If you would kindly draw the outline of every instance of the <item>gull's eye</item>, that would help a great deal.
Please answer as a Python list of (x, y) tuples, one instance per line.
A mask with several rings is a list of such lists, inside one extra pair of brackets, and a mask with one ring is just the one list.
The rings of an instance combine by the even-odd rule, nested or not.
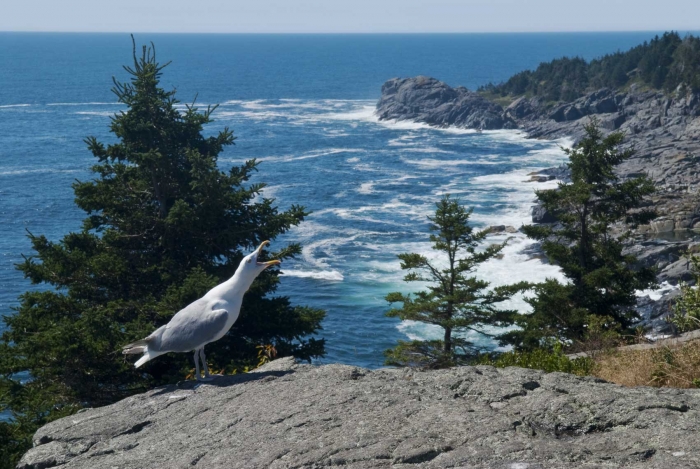
[(249, 265), (251, 263), (251, 259), (248, 259), (247, 262)]

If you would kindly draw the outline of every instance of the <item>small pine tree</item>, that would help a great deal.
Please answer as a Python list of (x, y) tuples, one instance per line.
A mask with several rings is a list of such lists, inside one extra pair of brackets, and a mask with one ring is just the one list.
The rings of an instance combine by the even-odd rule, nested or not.
[[(263, 240), (273, 239), (301, 222), (308, 213), (297, 204), (282, 212), (260, 194), (265, 184), (248, 182), (258, 165), (254, 160), (224, 172), (217, 167), (217, 156), (235, 140), (229, 128), (209, 137), (202, 135), (203, 126), (211, 122), (213, 106), (200, 113), (193, 105), (179, 111), (174, 91), (166, 91), (158, 85), (164, 65), (157, 64), (154, 50), (145, 48), (139, 58), (134, 45), (134, 67), (125, 67), (132, 80), (126, 84), (115, 81), (114, 93), (128, 109), (112, 117), (111, 130), (118, 141), (107, 146), (91, 136), (85, 141), (98, 162), (93, 168), (95, 180), (73, 184), (77, 205), (87, 213), (81, 231), (67, 234), (60, 242), (50, 242), (46, 237), (29, 235), (36, 254), (17, 267), (34, 283), (48, 287), (23, 294), (15, 314), (4, 316), (6, 329), (0, 342), (0, 412), (11, 412), (14, 422), (0, 422), (0, 436), (4, 460), (10, 466), (31, 443), (30, 437), (38, 425), (85, 407), (104, 405), (156, 385), (184, 379), (192, 365), (191, 354), (168, 354), (137, 370), (119, 354), (122, 345), (146, 336), (170, 319), (173, 314), (233, 274), (243, 256)], [(240, 318), (229, 333), (208, 348), (207, 358), (213, 369), (230, 371), (259, 363), (257, 345), (272, 345), (280, 356), (294, 355), (307, 360), (324, 354), (324, 341), (308, 337), (319, 330), (324, 311), (292, 305), (287, 297), (273, 296), (279, 281), (277, 269), (268, 269), (261, 274), (245, 296)], [(299, 246), (293, 243), (273, 254), (283, 260), (300, 252)]]
[(543, 207), (557, 218), (558, 225), (527, 225), (522, 229), (529, 237), (542, 242), (542, 249), (549, 259), (560, 267), (569, 283), (563, 284), (552, 278), (534, 287), (535, 296), (528, 300), (534, 311), (530, 314), (518, 316), (516, 322), (522, 329), (508, 332), (501, 337), (502, 343), (522, 348), (536, 348), (546, 343), (580, 341), (586, 336), (586, 328), (591, 316), (606, 318), (611, 329), (620, 328), (627, 331), (637, 318), (635, 291), (648, 288), (656, 284), (654, 269), (639, 267), (634, 256), (623, 254), (623, 247), (632, 232), (624, 226), (648, 222), (655, 214), (651, 211), (640, 207), (645, 197), (655, 192), (652, 182), (644, 176), (622, 180), (614, 173), (615, 166), (631, 157), (634, 152), (618, 150), (624, 135), (616, 132), (604, 137), (595, 120), (585, 127), (586, 135), (574, 148), (563, 150), (568, 154), (571, 183), (561, 183), (557, 189), (537, 191), (536, 195)]
[(427, 290), (417, 292), (412, 295), (394, 292), (386, 296), (388, 303), (401, 303), (400, 307), (389, 310), (387, 316), (439, 326), (444, 332), (442, 340), (415, 341), (400, 341), (396, 347), (386, 352), (386, 363), (390, 365), (441, 368), (465, 363), (478, 352), (478, 347), (464, 337), (466, 332), (471, 332), (490, 337), (485, 327), (503, 327), (511, 324), (515, 311), (500, 309), (498, 303), (505, 301), (518, 291), (527, 287), (527, 283), (489, 288), (490, 283), (471, 275), (479, 265), (499, 255), (507, 243), (491, 245), (482, 250), (478, 250), (489, 230), (475, 232), (468, 220), (473, 210), (464, 208), (459, 202), (447, 195), (436, 204), (435, 216), (429, 217), (432, 248), (442, 254), (443, 268), (417, 253), (400, 254), (401, 268), (410, 272), (403, 278), (407, 282), (428, 282)]

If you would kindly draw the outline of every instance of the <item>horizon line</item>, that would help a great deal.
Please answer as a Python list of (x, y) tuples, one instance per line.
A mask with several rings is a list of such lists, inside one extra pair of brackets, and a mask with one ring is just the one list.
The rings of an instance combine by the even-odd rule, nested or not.
[(673, 29), (591, 30), (562, 30), (540, 31), (422, 31), (382, 31), (372, 32), (368, 31), (346, 32), (331, 32), (327, 31), (305, 32), (292, 31), (224, 32), (172, 31), (74, 31), (52, 30), (0, 30), (0, 34), (14, 33), (25, 34), (172, 34), (195, 35), (311, 35), (455, 35), (459, 34), (470, 35), (509, 34), (589, 34), (612, 33), (649, 33), (670, 32), (683, 33), (700, 32), (700, 29)]

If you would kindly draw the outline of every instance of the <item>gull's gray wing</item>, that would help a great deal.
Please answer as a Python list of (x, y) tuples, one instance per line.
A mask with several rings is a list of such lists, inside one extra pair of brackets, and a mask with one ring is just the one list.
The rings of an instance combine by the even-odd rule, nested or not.
[(165, 352), (185, 352), (194, 350), (213, 340), (222, 330), (225, 326), (228, 318), (228, 312), (224, 309), (210, 310), (207, 302), (201, 299), (192, 303), (177, 313), (166, 326), (162, 327), (152, 335), (159, 335), (152, 347), (149, 343), (149, 350)]

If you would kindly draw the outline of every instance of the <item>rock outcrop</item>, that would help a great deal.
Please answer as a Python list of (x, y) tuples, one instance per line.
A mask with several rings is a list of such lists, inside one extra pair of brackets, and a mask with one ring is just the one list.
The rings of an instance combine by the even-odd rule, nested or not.
[(377, 107), (377, 114), (381, 120), (409, 120), (440, 127), (453, 126), (477, 129), (489, 129), (516, 128), (515, 124), (509, 117), (505, 116), (502, 107), (489, 101), (477, 93), (470, 91), (463, 87), (453, 88), (442, 82), (433, 78), (419, 76), (414, 78), (396, 79), (387, 80), (382, 87), (382, 95)]
[(292, 359), (280, 359), (248, 374), (220, 377), (207, 384), (183, 383), (153, 390), (106, 407), (86, 410), (43, 426), (34, 437), (34, 448), (24, 455), (18, 467), (24, 469), (59, 467), (67, 469), (148, 468), (313, 468), (333, 466), (356, 468), (461, 468), (538, 469), (579, 467), (674, 468), (699, 468), (700, 450), (695, 439), (700, 422), (700, 390), (626, 388), (593, 378), (515, 368), (465, 367), (426, 372), (398, 369), (369, 370), (341, 365), (316, 366), (295, 364)]

